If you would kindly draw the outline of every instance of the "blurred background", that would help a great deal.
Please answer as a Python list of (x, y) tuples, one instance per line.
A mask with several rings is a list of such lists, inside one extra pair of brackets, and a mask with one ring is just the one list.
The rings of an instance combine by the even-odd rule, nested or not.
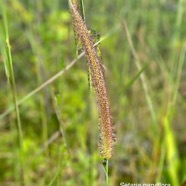
[[(72, 186), (76, 185), (89, 186), (104, 185), (104, 173), (98, 147), (99, 136), (97, 107), (95, 98), (89, 87), (87, 66), (84, 57), (77, 61), (74, 65), (53, 81), (35, 93), (31, 92), (69, 65), (76, 57), (75, 45), (71, 19), (68, 8), (68, 0), (34, 0), (30, 1), (20, 0), (0, 0), (0, 8), (0, 124), (0, 185), (5, 186), (40, 186), (51, 185)], [(185, 55), (186, 45), (186, 0), (118, 0), (92, 1), (84, 0), (85, 15), (88, 28), (96, 31), (103, 39), (99, 45), (102, 55), (102, 62), (105, 68), (105, 76), (113, 121), (116, 132), (117, 138), (113, 156), (109, 163), (109, 181), (111, 186), (118, 186), (121, 182), (128, 183), (168, 183), (174, 186), (181, 185), (186, 179), (186, 85), (185, 81), (186, 73)], [(8, 77), (6, 60), (8, 55), (5, 39), (6, 35), (3, 22), (7, 23), (10, 43), (17, 98), (19, 105), (19, 113), (13, 109), (15, 93), (12, 88), (12, 81)], [(17, 125), (17, 117), (20, 116), (20, 123), (21, 127)]]

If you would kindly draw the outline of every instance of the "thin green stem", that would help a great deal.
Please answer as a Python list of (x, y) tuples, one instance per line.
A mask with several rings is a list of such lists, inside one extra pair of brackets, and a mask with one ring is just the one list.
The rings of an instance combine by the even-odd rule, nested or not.
[(61, 172), (61, 170), (58, 170), (58, 171), (54, 176), (50, 183), (49, 182), (49, 186), (53, 186), (56, 181), (56, 180), (60, 174)]
[(11, 48), (9, 40), (8, 28), (6, 14), (7, 13), (3, 12), (3, 22), (5, 38), (5, 46), (6, 58), (5, 56), (6, 62), (5, 60), (6, 69), (8, 70), (8, 74), (9, 76), (7, 77), (8, 79), (9, 80), (13, 95), (13, 98), (17, 120), (18, 129), (19, 137), (19, 142), (21, 146), (23, 137), (21, 124), (19, 110), (17, 98), (17, 93), (16, 89), (14, 73), (13, 66), (12, 58), (11, 53)]
[(23, 183), (24, 186), (25, 184), (25, 176), (24, 155), (22, 152), (23, 146), (23, 136), (21, 123), (20, 114), (18, 103), (16, 86), (14, 74), (13, 63), (11, 53), (11, 46), (9, 41), (8, 24), (6, 13), (6, 9), (7, 8), (3, 7), (3, 21), (4, 41), (5, 39), (4, 46), (5, 50), (4, 57), (4, 63), (6, 71), (7, 78), (10, 84), (11, 91), (12, 91), (14, 106), (16, 115), (17, 127), (18, 136), (19, 152), (19, 156), (21, 171), (21, 179)]
[(104, 159), (103, 161), (103, 165), (105, 174), (105, 185), (108, 186), (109, 184), (109, 180), (108, 171), (109, 173), (108, 164), (108, 159)]
[(80, 10), (81, 12), (80, 13), (84, 21), (85, 21), (85, 15), (84, 4), (84, 0), (80, 0)]
[[(152, 101), (152, 100), (149, 90), (145, 77), (144, 73), (141, 73), (140, 77), (139, 75), (142, 85), (142, 86), (144, 90), (145, 95), (148, 107), (149, 107), (149, 110), (154, 124), (157, 123), (157, 118), (153, 102)], [(129, 32), (128, 27), (126, 21), (123, 21), (122, 24), (125, 30), (126, 34), (129, 44), (129, 45), (131, 49), (133, 57), (134, 55), (135, 60), (135, 64), (138, 70), (141, 71), (142, 69), (139, 59), (139, 58), (135, 49), (134, 46), (131, 36)]]
[[(44, 70), (44, 65), (42, 51), (41, 43), (41, 39), (37, 36), (38, 34), (33, 31), (33, 34), (32, 32), (28, 34), (28, 38), (31, 45), (33, 51), (36, 57), (36, 61), (37, 77), (38, 84), (40, 84), (44, 81), (45, 77)], [(46, 113), (45, 102), (46, 92), (43, 91), (39, 98), (39, 102), (41, 117), (42, 128), (42, 132), (43, 142), (47, 141), (48, 137), (48, 133), (47, 118)], [(46, 148), (46, 156), (48, 156), (48, 148)]]

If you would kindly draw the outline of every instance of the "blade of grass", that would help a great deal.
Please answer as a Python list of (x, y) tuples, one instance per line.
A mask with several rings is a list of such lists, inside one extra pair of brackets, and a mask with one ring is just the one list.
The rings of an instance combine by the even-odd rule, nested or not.
[(146, 69), (148, 67), (149, 63), (145, 64), (135, 76), (129, 81), (125, 87), (125, 91), (127, 91), (132, 85), (140, 76)]
[(175, 78), (177, 71), (176, 72), (177, 65), (177, 61), (179, 57), (178, 54), (178, 50), (176, 48), (177, 43), (181, 43), (180, 36), (182, 24), (181, 25), (184, 13), (184, 6), (185, 0), (179, 0), (178, 3), (178, 5), (176, 21), (175, 23), (173, 36), (171, 42), (172, 48), (173, 46), (171, 57), (170, 55), (171, 65), (171, 74), (173, 79)]
[(57, 185), (55, 183), (57, 179), (60, 174), (61, 170), (57, 170), (59, 171), (55, 174), (57, 175), (54, 175), (54, 176), (50, 183), (49, 182), (49, 186)]
[[(38, 85), (42, 83), (44, 80), (45, 78), (44, 69), (45, 71), (44, 66), (43, 51), (42, 52), (41, 40), (37, 33), (33, 31), (33, 33), (29, 33), (28, 35), (28, 39), (29, 41), (34, 54), (36, 57), (36, 61), (37, 77)], [(39, 95), (39, 104), (41, 116), (42, 130), (42, 134), (43, 142), (47, 141), (48, 137), (48, 131), (47, 118), (45, 104), (46, 92), (42, 91), (41, 95)], [(48, 150), (46, 147), (46, 156), (48, 156)], [(33, 29), (31, 28), (30, 28), (31, 30)]]
[[(145, 77), (143, 73), (141, 73), (141, 75), (139, 77), (141, 81), (144, 91), (146, 99), (148, 106), (153, 122), (153, 124), (157, 123), (157, 118), (153, 104), (152, 99), (150, 95), (150, 93), (146, 82)], [(122, 26), (124, 27), (130, 48), (131, 48), (132, 54), (133, 55), (135, 59), (135, 63), (138, 70), (139, 71), (141, 71), (142, 68), (140, 63), (139, 60), (138, 56), (134, 47), (131, 36), (130, 35), (128, 27), (126, 21), (122, 21)]]
[(84, 4), (84, 0), (80, 0), (80, 12), (83, 19), (85, 22), (85, 15)]
[(13, 64), (11, 52), (11, 47), (9, 39), (8, 22), (7, 18), (6, 7), (4, 6), (2, 6), (2, 14), (3, 18), (2, 20), (2, 24), (4, 39), (3, 39), (4, 41), (2, 45), (3, 46), (4, 44), (4, 53), (3, 51), (4, 57), (4, 64), (7, 77), (8, 81), (10, 84), (11, 90), (12, 92), (14, 105), (15, 109), (17, 125), (18, 141), (19, 152), (18, 156), (20, 165), (20, 177), (23, 185), (27, 184), (26, 183), (25, 173), (25, 169), (24, 154), (22, 153), (23, 145), (23, 135), (21, 123), (20, 114), (18, 103), (16, 86), (14, 74)]
[(180, 185), (179, 184), (179, 173), (178, 175), (180, 164), (177, 147), (175, 137), (173, 131), (171, 127), (171, 124), (173, 120), (173, 117), (175, 113), (175, 106), (177, 98), (178, 93), (178, 89), (181, 76), (181, 74), (184, 62), (185, 62), (186, 46), (184, 46), (181, 52), (180, 57), (176, 71), (176, 78), (174, 82), (173, 84), (172, 82), (172, 92), (169, 98), (168, 106), (166, 114), (164, 120), (163, 118), (163, 123), (164, 131), (165, 135), (164, 136), (166, 153), (166, 157), (165, 157), (169, 166), (168, 173), (168, 174), (173, 185), (174, 186)]

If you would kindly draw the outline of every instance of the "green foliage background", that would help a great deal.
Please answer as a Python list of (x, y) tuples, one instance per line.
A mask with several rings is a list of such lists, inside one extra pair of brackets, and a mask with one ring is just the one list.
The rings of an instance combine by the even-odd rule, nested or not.
[[(3, 117), (4, 112), (13, 105), (12, 91), (5, 72), (4, 53), (5, 47), (3, 32), (3, 11), (6, 10), (15, 80), (18, 100), (20, 100), (29, 93), (68, 65), (75, 57), (75, 50), (74, 39), (67, 0), (35, 0), (31, 1), (17, 0), (0, 0), (0, 44), (1, 49), (0, 60), (0, 185), (5, 186), (32, 185), (60, 185), (64, 186), (85, 185), (104, 185), (104, 173), (98, 147), (98, 118), (95, 98), (89, 87), (86, 62), (84, 58), (77, 61), (74, 66), (46, 87), (26, 100), (19, 106), (23, 138), (22, 146), (18, 144), (19, 135), (16, 123), (16, 115), (14, 111)], [(108, 92), (113, 120), (117, 135), (117, 140), (113, 157), (109, 162), (109, 179), (110, 185), (117, 186), (122, 182), (129, 183), (170, 183), (174, 186), (180, 185), (186, 178), (186, 114), (185, 92), (186, 88), (185, 80), (186, 18), (186, 0), (122, 0), (88, 1), (84, 0), (86, 19), (86, 23), (90, 29), (96, 30), (102, 37), (110, 35), (100, 43)], [(129, 44), (130, 36), (133, 43), (133, 47)], [(130, 35), (126, 34), (126, 24)]]

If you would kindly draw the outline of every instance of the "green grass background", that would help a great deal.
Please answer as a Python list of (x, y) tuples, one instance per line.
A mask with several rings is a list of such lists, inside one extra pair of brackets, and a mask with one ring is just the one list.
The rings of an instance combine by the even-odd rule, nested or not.
[[(105, 184), (102, 160), (99, 156), (98, 142), (99, 138), (98, 129), (98, 117), (95, 98), (89, 87), (86, 62), (84, 58), (80, 59), (69, 69), (51, 83), (27, 99), (23, 100), (15, 112), (12, 106), (67, 66), (76, 58), (73, 32), (67, 0), (35, 0), (31, 1), (17, 0), (0, 0), (0, 136), (0, 186), (43, 186), (47, 185), (66, 186), (80, 185), (85, 186), (101, 186)], [(116, 186), (122, 182), (127, 183), (168, 183), (174, 186), (178, 186), (186, 180), (186, 85), (185, 81), (186, 73), (185, 55), (186, 45), (186, 0), (122, 0), (88, 1), (84, 0), (86, 22), (87, 26), (100, 34), (102, 38), (109, 36), (101, 42), (102, 60), (105, 67), (105, 76), (113, 121), (116, 130), (117, 138), (113, 157), (109, 162), (109, 185)], [(6, 38), (10, 41), (11, 50), (7, 47)], [(12, 60), (7, 56), (11, 56)]]

